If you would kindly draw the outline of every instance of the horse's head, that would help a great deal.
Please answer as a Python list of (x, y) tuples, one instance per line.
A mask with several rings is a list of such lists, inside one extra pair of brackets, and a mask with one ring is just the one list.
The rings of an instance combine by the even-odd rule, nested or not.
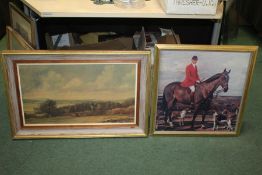
[(221, 87), (222, 87), (224, 92), (227, 92), (228, 90), (229, 75), (229, 74), (231, 71), (232, 70), (227, 71), (225, 68), (224, 70), (221, 74), (220, 79)]

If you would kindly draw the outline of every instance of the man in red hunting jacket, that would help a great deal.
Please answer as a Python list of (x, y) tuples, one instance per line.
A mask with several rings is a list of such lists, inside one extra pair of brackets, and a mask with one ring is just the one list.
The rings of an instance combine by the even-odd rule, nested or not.
[(193, 56), (191, 60), (191, 64), (187, 65), (186, 70), (186, 75), (184, 81), (181, 82), (181, 86), (184, 87), (188, 87), (190, 88), (192, 93), (196, 92), (195, 91), (195, 84), (200, 82), (200, 78), (199, 77), (197, 68), (196, 63), (197, 65), (198, 58), (197, 56)]

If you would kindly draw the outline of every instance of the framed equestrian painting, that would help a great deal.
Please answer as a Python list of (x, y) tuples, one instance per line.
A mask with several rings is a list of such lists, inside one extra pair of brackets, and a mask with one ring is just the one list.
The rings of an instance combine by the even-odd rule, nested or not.
[(149, 83), (150, 63), (150, 52), (144, 51), (125, 52), (111, 51), (56, 51), (37, 51), (7, 51), (2, 53), (4, 69), (6, 76), (9, 101), (12, 131), (14, 139), (41, 138), (81, 138), (104, 137), (145, 137), (148, 133), (148, 102), (149, 92), (147, 91)]
[(25, 41), (23, 37), (11, 28), (12, 27), (7, 26), (6, 28), (7, 38), (8, 42), (7, 47), (8, 50), (33, 50), (33, 48), (26, 40)]
[(25, 39), (29, 44), (35, 48), (37, 47), (37, 43), (36, 38), (37, 40), (36, 33), (36, 24), (34, 20), (27, 16), (18, 8), (12, 3), (9, 3), (10, 19), (11, 23), (11, 27)]
[(156, 55), (154, 71), (154, 84), (153, 101), (151, 116), (151, 134), (156, 135), (187, 135), (191, 136), (198, 135), (212, 135), (216, 136), (221, 135), (239, 135), (247, 93), (249, 88), (258, 48), (255, 46), (208, 46), (186, 45), (156, 45)]

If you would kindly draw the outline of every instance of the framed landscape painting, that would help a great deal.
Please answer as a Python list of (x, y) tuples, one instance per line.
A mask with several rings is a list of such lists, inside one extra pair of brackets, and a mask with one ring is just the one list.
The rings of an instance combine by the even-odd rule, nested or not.
[(35, 48), (37, 47), (37, 43), (36, 38), (37, 40), (36, 33), (36, 24), (34, 20), (27, 16), (18, 8), (13, 3), (9, 3), (9, 7), (10, 17), (11, 27), (25, 39), (29, 44)]
[(21, 51), (10, 51), (2, 53), (4, 69), (6, 76), (10, 110), (13, 137), (18, 139), (22, 138), (67, 138), (102, 137), (139, 137), (147, 136), (148, 130), (148, 101), (149, 69), (150, 65), (149, 58), (149, 52), (143, 51), (128, 52), (106, 51), (91, 51), (87, 52), (83, 51), (68, 52), (64, 51), (55, 52), (47, 51), (33, 51), (29, 52)]
[(33, 48), (26, 40), (25, 41), (23, 37), (10, 27), (8, 25), (6, 28), (7, 38), (8, 42), (7, 47), (8, 50), (33, 50)]
[(154, 65), (154, 90), (153, 94), (151, 118), (151, 134), (156, 135), (187, 135), (191, 136), (198, 135), (233, 135), (239, 135), (244, 107), (253, 72), (258, 47), (254, 46), (211, 46), (189, 45), (156, 45), (156, 57)]

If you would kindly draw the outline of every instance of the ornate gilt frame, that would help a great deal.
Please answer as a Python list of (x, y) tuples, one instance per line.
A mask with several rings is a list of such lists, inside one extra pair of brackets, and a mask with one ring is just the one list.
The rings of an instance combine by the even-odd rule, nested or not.
[[(152, 105), (150, 123), (150, 134), (157, 136), (161, 135), (168, 136), (238, 136), (240, 133), (240, 129), (242, 124), (243, 114), (244, 109), (247, 97), (248, 90), (249, 90), (254, 69), (258, 50), (258, 46), (232, 46), (222, 45), (218, 46), (210, 45), (174, 45), (160, 44), (155, 46), (155, 57), (153, 73), (153, 82)], [(210, 52), (227, 52), (246, 53), (250, 53), (249, 63), (247, 71), (241, 103), (240, 110), (239, 112), (235, 130), (230, 132), (226, 131), (219, 131), (221, 132), (215, 131), (170, 131), (164, 130), (160, 131), (156, 131), (156, 121), (158, 93), (159, 71), (159, 66), (162, 59), (160, 54), (166, 51), (176, 51), (187, 52), (191, 51)]]
[[(33, 51), (3, 51), (1, 55), (2, 56), (1, 61), (3, 64), (3, 70), (5, 77), (6, 87), (9, 103), (9, 111), (12, 130), (13, 139), (28, 139), (51, 138), (86, 138), (109, 137), (145, 137), (148, 135), (149, 111), (149, 91), (148, 91), (150, 80), (150, 52), (144, 51), (40, 51), (35, 50)], [(137, 62), (137, 76), (139, 77), (137, 80), (137, 99), (136, 124), (132, 125), (112, 125), (103, 127), (99, 126), (71, 125), (34, 126), (28, 127), (21, 123), (21, 102), (20, 91), (18, 87), (20, 82), (17, 78), (16, 64), (23, 63), (30, 63), (35, 61), (39, 64), (44, 63), (49, 63), (53, 64), (61, 62), (66, 63), (90, 62), (90, 61), (104, 64), (111, 63), (115, 63), (119, 64), (124, 63)]]

